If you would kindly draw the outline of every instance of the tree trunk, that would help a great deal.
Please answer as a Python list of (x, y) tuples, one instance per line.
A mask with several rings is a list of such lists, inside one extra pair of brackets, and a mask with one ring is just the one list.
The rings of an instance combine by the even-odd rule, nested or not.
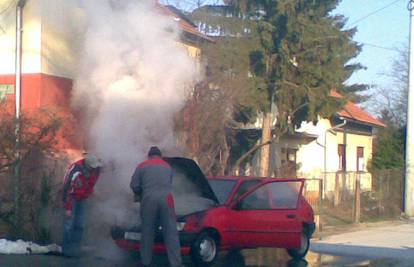
[[(270, 147), (271, 146), (267, 145), (266, 146), (262, 146), (261, 150), (260, 169), (260, 176), (264, 177), (268, 177), (269, 176), (270, 158)], [(262, 144), (270, 142), (271, 138), (271, 129), (272, 117), (272, 113), (269, 111), (264, 114), (264, 116), (262, 126), (262, 141), (261, 139)]]
[(239, 158), (234, 165), (231, 172), (230, 173), (234, 175), (238, 175), (240, 165), (252, 154), (259, 149), (264, 146), (266, 146), (272, 143), (272, 140), (267, 141), (269, 142), (257, 144)]
[(223, 143), (222, 148), (220, 152), (220, 168), (219, 175), (225, 175), (227, 167), (228, 159), (230, 156), (229, 146), (228, 146), (226, 138), (227, 138), (225, 134), (223, 137)]

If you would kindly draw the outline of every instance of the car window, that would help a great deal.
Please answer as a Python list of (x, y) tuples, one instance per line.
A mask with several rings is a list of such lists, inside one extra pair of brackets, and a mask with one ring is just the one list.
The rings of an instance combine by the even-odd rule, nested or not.
[(224, 204), (228, 199), (234, 187), (237, 183), (237, 181), (229, 180), (210, 179), (209, 182), (212, 188), (220, 203), (220, 204)]
[(239, 207), (244, 210), (261, 210), (284, 209), (296, 209), (301, 186), (301, 182), (289, 181), (291, 182), (276, 182), (268, 183), (260, 187), (252, 192), (240, 202)]
[(259, 180), (249, 180), (242, 182), (242, 183), (238, 189), (233, 199), (235, 200), (244, 194), (251, 188), (254, 186), (258, 185), (261, 181)]
[(266, 187), (260, 187), (260, 188), (254, 191), (241, 201), (241, 209), (246, 210), (266, 210), (271, 209), (270, 200), (268, 192)]

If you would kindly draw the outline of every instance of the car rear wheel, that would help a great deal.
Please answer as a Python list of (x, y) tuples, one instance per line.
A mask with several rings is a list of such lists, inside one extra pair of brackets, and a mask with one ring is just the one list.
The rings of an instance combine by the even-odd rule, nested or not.
[(310, 245), (310, 240), (307, 234), (303, 232), (302, 231), (301, 238), (301, 244), (300, 248), (296, 249), (288, 249), (287, 251), (290, 256), (295, 259), (301, 259), (305, 257), (309, 249)]
[(215, 261), (217, 257), (219, 248), (217, 240), (208, 232), (202, 232), (197, 238), (193, 244), (191, 250), (191, 255), (192, 259), (197, 266), (202, 267), (207, 266), (211, 266)]

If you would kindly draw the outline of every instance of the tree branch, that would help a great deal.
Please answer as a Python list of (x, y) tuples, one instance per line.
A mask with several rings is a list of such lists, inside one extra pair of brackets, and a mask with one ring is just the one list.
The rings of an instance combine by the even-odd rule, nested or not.
[(310, 102), (306, 102), (302, 104), (295, 109), (290, 113), (291, 116), (295, 116), (293, 115), (301, 109), (310, 104), (308, 103)]
[(236, 170), (239, 166), (246, 158), (257, 150), (264, 146), (271, 144), (273, 141), (273, 139), (272, 139), (268, 141), (267, 142), (258, 144), (253, 147), (237, 160), (235, 164), (232, 169), (232, 173), (235, 173)]
[(284, 84), (297, 88), (301, 87), (297, 84), (286, 80), (285, 80), (282, 81), (277, 84)]

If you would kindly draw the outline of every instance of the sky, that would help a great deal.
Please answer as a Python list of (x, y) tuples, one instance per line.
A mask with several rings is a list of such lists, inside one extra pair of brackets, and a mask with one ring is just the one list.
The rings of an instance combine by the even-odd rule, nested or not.
[(368, 68), (366, 70), (362, 70), (356, 73), (350, 78), (349, 83), (361, 83), (374, 84), (384, 88), (392, 85), (390, 79), (385, 74), (390, 72), (390, 68), (394, 59), (399, 57), (395, 49), (400, 49), (405, 46), (408, 46), (409, 24), (409, 12), (407, 8), (408, 0), (343, 0), (340, 5), (335, 11), (335, 13), (344, 15), (349, 18), (347, 26), (356, 26), (358, 30), (354, 38), (355, 41), (365, 44), (361, 53), (355, 60)]
[[(354, 38), (355, 41), (365, 44), (361, 53), (355, 60), (368, 68), (357, 72), (346, 82), (350, 84), (355, 83), (363, 83), (378, 86), (384, 88), (392, 86), (391, 80), (386, 74), (390, 72), (390, 68), (394, 59), (399, 54), (395, 50), (401, 48), (405, 45), (408, 45), (409, 21), (409, 12), (407, 9), (408, 0), (343, 0), (334, 13), (345, 15), (348, 19), (347, 27), (352, 27), (356, 26), (358, 30)], [(196, 0), (163, 0), (162, 2), (176, 5), (180, 8), (189, 10), (196, 7)], [(221, 0), (205, 0), (203, 3), (215, 4)]]

